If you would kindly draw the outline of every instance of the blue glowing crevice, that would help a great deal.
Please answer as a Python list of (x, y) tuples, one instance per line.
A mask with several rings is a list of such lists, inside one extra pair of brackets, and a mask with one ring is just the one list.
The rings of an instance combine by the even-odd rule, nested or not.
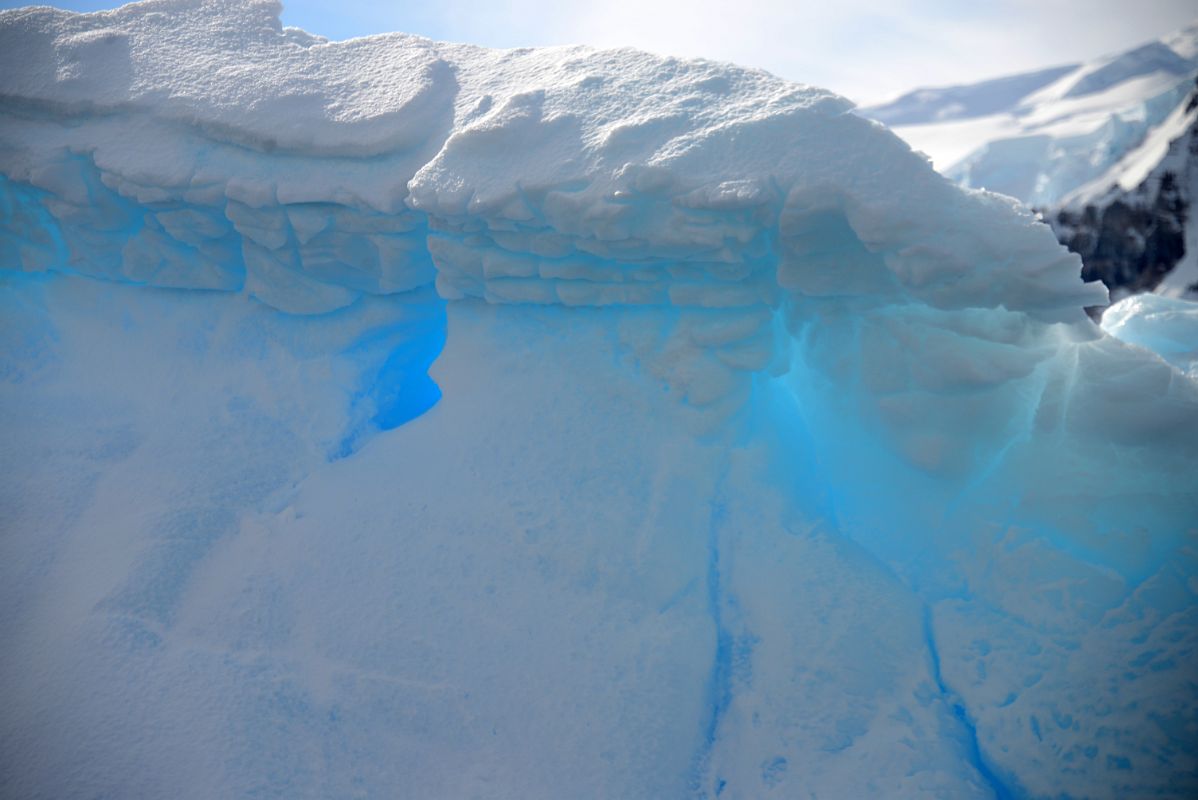
[[(68, 274), (75, 274), (67, 265), (68, 248), (57, 220), (43, 202), (52, 197), (51, 193), (26, 183), (11, 180), (6, 176), (0, 174), (0, 216), (8, 223), (0, 228), (0, 268), (25, 271), (26, 261), (31, 261), (35, 267), (51, 267)], [(35, 223), (26, 225), (31, 237), (25, 242), (13, 229), (27, 216)]]
[(66, 202), (50, 191), (0, 175), (0, 215), (6, 224), (0, 226), (0, 268), (50, 270), (58, 273), (146, 286), (205, 289), (177, 284), (172, 277), (159, 274), (172, 268), (168, 257), (153, 265), (129, 270), (127, 246), (148, 235), (157, 237), (152, 246), (161, 247), (168, 242), (171, 256), (185, 262), (218, 269), (234, 278), (231, 283), (207, 289), (239, 290), (244, 283), (246, 270), (241, 254), (240, 239), (231, 225), (223, 236), (208, 236), (203, 248), (181, 240), (163, 228), (154, 215), (165, 212), (203, 209), (223, 222), (226, 218), (223, 206), (200, 207), (181, 202), (139, 202), (126, 197), (104, 184), (101, 170), (90, 156), (73, 154), (58, 165), (61, 169), (74, 169), (87, 198), (86, 208), (75, 206), (65, 223), (51, 208), (51, 203)]
[[(72, 155), (60, 168), (71, 171), (88, 203), (88, 213), (77, 213), (66, 226), (56, 217), (49, 203), (61, 202), (52, 192), (0, 175), (0, 209), (7, 224), (0, 226), (0, 267), (10, 269), (24, 265), (65, 274), (139, 285), (172, 286), (171, 277), (157, 274), (162, 268), (171, 269), (170, 258), (131, 267), (126, 257), (127, 245), (146, 235), (156, 236), (153, 247), (169, 246), (172, 255), (188, 263), (215, 265), (237, 280), (214, 290), (225, 291), (243, 288), (246, 274), (240, 235), (229, 221), (223, 204), (196, 208), (218, 220), (225, 233), (207, 237), (204, 250), (178, 239), (155, 222), (154, 213), (193, 209), (185, 204), (170, 202), (137, 203), (106, 186), (94, 161), (85, 155)], [(405, 321), (376, 331), (355, 343), (343, 354), (366, 365), (365, 378), (349, 400), (350, 429), (333, 449), (331, 460), (352, 454), (373, 434), (398, 427), (429, 410), (440, 399), (440, 390), (427, 373), (445, 343), (445, 302), (434, 297), (427, 308), (413, 314), (404, 312)], [(284, 228), (287, 240), (278, 257), (291, 260), (284, 267), (301, 273), (299, 240), (290, 223)], [(414, 235), (423, 237), (426, 231), (419, 227)], [(189, 288), (189, 292), (213, 289)]]
[(708, 711), (701, 734), (699, 748), (694, 758), (691, 785), (692, 792), (696, 797), (721, 796), (727, 782), (711, 772), (711, 761), (721, 722), (731, 703), (732, 691), (734, 638), (725, 621), (723, 610), (724, 598), (721, 583), (720, 536), (727, 514), (724, 504), (716, 498), (720, 497), (726, 474), (721, 474), (715, 485), (711, 502), (707, 544), (707, 567), (706, 574), (708, 611), (712, 620), (715, 637), (715, 650), (707, 687), (707, 699)]
[(925, 606), (923, 618), (923, 633), (929, 655), (932, 677), (944, 701), (954, 717), (961, 726), (964, 734), (961, 743), (970, 763), (993, 793), (996, 800), (1014, 800), (1025, 796), (1025, 793), (1011, 786), (998, 775), (988, 763), (980, 748), (976, 724), (970, 717), (959, 695), (947, 686), (942, 678), (940, 657), (932, 625), (930, 607)]
[(389, 347), (386, 357), (377, 369), (368, 371), (369, 377), (350, 400), (350, 418), (361, 420), (354, 424), (330, 456), (330, 461), (353, 455), (374, 434), (395, 429), (421, 416), (434, 406), (441, 397), (440, 388), (428, 374), (432, 364), (439, 357), (446, 340), (446, 320), (444, 302), (438, 300), (437, 310), (431, 319), (422, 321), (415, 326), (403, 325), (377, 333), (368, 340), (360, 341), (356, 349), (364, 350), (371, 346), (378, 346), (380, 340)]
[(371, 421), (382, 431), (391, 430), (400, 426), (424, 413), (438, 401), (441, 395), (440, 389), (427, 373), (412, 369), (408, 365), (390, 358), (381, 371), (372, 392), (378, 410)]

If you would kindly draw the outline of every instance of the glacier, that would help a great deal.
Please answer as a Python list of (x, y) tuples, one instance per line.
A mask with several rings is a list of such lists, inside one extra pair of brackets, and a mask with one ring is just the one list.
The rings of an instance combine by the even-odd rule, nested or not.
[(1089, 193), (1108, 189), (1128, 172), (1127, 157), (1160, 130), (1178, 107), (1184, 105), (1198, 71), (1198, 24), (1197, 20), (1186, 27), (1126, 51), (1075, 64), (1009, 76), (969, 85), (918, 89), (887, 103), (864, 108), (859, 112), (890, 125), (914, 147), (932, 156), (938, 169), (963, 185), (1005, 193), (1041, 209), (1068, 204), (1071, 196), (1090, 184)]
[(28, 797), (1185, 797), (1198, 792), (1198, 484), (1194, 318), (1183, 300), (1122, 301), (1096, 327), (1082, 309), (1108, 300), (1046, 226), (1008, 197), (956, 187), (891, 132), (830, 93), (727, 64), (577, 47), (493, 51), (394, 33), (335, 43), (280, 24), (278, 4), (261, 0), (150, 0), (91, 15), (37, 8), (0, 12), (0, 402), (5, 418), (0, 566), (0, 795)]

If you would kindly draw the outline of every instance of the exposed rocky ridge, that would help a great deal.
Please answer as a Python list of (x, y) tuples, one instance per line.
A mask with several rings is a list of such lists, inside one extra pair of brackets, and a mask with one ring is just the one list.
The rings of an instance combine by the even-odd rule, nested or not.
[(1086, 280), (1101, 280), (1117, 295), (1167, 288), (1171, 294), (1198, 295), (1198, 282), (1181, 275), (1166, 285), (1166, 278), (1195, 260), (1192, 230), (1187, 234), (1198, 171), (1193, 167), (1198, 156), (1198, 86), (1175, 112), (1183, 134), (1170, 141), (1164, 156), (1136, 186), (1129, 191), (1116, 184), (1100, 194), (1087, 196), (1084, 191), (1044, 214), (1063, 244), (1083, 258), (1083, 275)]

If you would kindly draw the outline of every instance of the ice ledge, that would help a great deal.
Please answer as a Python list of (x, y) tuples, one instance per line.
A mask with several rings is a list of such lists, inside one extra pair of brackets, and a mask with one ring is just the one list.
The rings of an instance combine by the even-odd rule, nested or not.
[(955, 188), (887, 129), (851, 114), (843, 98), (736, 66), (576, 47), (500, 52), (395, 34), (333, 44), (280, 27), (276, 4), (153, 0), (94, 15), (25, 8), (0, 15), (0, 204), (0, 267), (30, 271), (56, 270), (157, 286), (246, 292), (286, 312), (325, 314), (368, 294), (407, 292), (434, 284), (443, 299), (480, 298), (490, 303), (655, 309), (652, 324), (634, 312), (615, 321), (627, 346), (680, 399), (718, 422), (744, 406), (756, 380), (784, 373), (798, 359), (863, 399), (860, 412), (894, 433), (904, 454), (923, 468), (960, 470), (989, 454), (962, 456), (940, 438), (919, 434), (960, 391), (987, 391), (1000, 407), (1041, 380), (1039, 365), (1062, 346), (1102, 336), (1080, 310), (1107, 300), (1102, 286), (1081, 283), (1079, 260), (1060, 247), (1049, 229), (1007, 198)]

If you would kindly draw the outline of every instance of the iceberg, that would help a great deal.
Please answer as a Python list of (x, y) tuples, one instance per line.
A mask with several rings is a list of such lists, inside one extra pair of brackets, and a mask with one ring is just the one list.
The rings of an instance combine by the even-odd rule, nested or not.
[(1102, 327), (1109, 334), (1123, 341), (1151, 351), (1193, 379), (1198, 378), (1198, 303), (1159, 295), (1145, 294), (1131, 296), (1111, 306), (1103, 316)]
[(993, 797), (1186, 796), (1198, 791), (1198, 697), (1191, 664), (1198, 641), (1198, 383), (1180, 354), (1196, 347), (1186, 315), (1096, 326), (1082, 310), (1108, 300), (1046, 226), (1008, 197), (956, 187), (892, 133), (828, 92), (726, 64), (582, 47), (492, 50), (394, 33), (335, 43), (280, 24), (278, 3), (261, 0), (148, 0), (92, 15), (37, 8), (0, 12), (0, 402), (7, 416), (0, 570), (0, 793), (18, 796), (553, 797)]

